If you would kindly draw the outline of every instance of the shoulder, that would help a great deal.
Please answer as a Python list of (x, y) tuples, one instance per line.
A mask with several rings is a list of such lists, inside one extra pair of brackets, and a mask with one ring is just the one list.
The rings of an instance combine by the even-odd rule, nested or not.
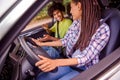
[(100, 25), (99, 30), (102, 31), (106, 31), (110, 32), (110, 29), (108, 24), (104, 23)]
[(108, 39), (110, 35), (110, 31), (109, 27), (106, 23), (102, 23), (104, 24), (101, 24), (97, 31), (95, 35), (96, 37), (102, 39), (106, 39), (107, 40)]
[(55, 22), (51, 28), (49, 29), (51, 30), (53, 29), (57, 26), (57, 22)]
[(68, 22), (72, 23), (72, 20), (68, 18), (63, 19), (65, 20), (63, 21)]
[[(110, 30), (109, 27), (109, 25), (108, 24), (104, 22), (104, 23), (101, 24), (99, 28), (101, 29)], [(102, 22), (104, 20), (102, 19), (99, 21)]]
[(71, 25), (70, 29), (73, 30), (79, 30), (81, 26), (80, 23), (80, 21), (78, 20), (74, 20), (72, 24)]
[(80, 26), (81, 21), (79, 20), (74, 20), (72, 24), (74, 26)]

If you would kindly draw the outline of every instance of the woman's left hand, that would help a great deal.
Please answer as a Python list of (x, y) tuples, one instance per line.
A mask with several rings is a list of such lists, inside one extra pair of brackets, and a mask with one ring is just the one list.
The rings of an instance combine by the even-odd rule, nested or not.
[(32, 39), (38, 46), (42, 46), (42, 45), (43, 41), (42, 43), (39, 39), (36, 39), (32, 38)]
[(48, 72), (55, 69), (57, 67), (56, 62), (55, 60), (50, 59), (43, 56), (37, 55), (39, 56), (41, 60), (36, 63), (35, 66), (36, 66), (41, 70), (44, 72)]

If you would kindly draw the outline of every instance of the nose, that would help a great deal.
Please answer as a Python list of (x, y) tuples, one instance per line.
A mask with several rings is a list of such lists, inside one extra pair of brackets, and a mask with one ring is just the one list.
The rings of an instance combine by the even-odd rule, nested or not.
[(57, 13), (55, 16), (56, 17), (58, 17)]
[(57, 14), (53, 17), (57, 19), (59, 15)]

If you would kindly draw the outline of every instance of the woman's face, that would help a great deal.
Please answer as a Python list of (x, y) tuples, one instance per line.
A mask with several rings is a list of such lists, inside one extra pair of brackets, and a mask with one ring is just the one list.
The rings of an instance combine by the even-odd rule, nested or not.
[(63, 19), (63, 15), (61, 11), (60, 10), (56, 10), (54, 11), (53, 12), (53, 17), (58, 21), (62, 21)]
[(70, 13), (72, 14), (73, 18), (73, 20), (81, 19), (82, 11), (81, 7), (81, 3), (80, 2), (76, 4), (72, 1), (71, 2), (71, 9)]

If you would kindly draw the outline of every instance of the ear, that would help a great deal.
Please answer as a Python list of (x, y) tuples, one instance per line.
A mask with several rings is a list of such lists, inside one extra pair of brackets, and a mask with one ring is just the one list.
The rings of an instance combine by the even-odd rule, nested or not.
[(78, 1), (77, 5), (80, 10), (81, 8), (81, 3), (79, 2)]

